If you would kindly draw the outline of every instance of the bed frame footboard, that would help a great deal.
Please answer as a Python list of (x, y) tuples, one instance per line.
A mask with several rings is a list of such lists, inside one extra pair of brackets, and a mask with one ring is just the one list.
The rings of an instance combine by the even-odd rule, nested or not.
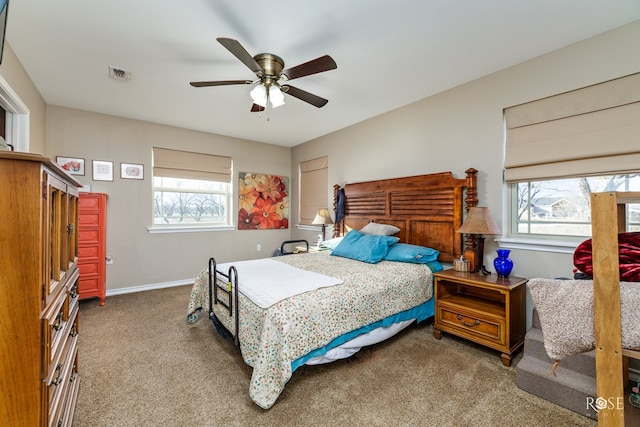
[[(235, 334), (231, 334), (233, 337), (235, 346), (239, 348), (239, 316), (238, 281), (238, 274), (235, 266), (230, 266), (227, 273), (218, 270), (215, 259), (212, 257), (209, 261), (209, 318), (215, 323), (217, 330), (219, 323), (215, 315), (213, 308), (214, 304), (220, 304), (228, 310), (230, 318), (232, 316), (235, 327)], [(224, 293), (227, 297), (227, 302), (219, 297), (219, 292)], [(234, 308), (234, 300), (235, 302), (235, 311)]]

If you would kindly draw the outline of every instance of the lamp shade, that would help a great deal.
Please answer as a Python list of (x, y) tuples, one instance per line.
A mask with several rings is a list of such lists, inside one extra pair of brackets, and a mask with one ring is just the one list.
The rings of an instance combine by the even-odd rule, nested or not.
[(266, 107), (267, 101), (267, 94), (266, 89), (263, 84), (258, 84), (250, 93), (250, 95), (255, 104), (256, 104), (262, 107)]
[(487, 207), (471, 207), (468, 212), (466, 217), (462, 225), (457, 232), (460, 233), (470, 234), (493, 235), (501, 234), (500, 230), (493, 219), (491, 214)]
[(278, 86), (274, 85), (272, 85), (269, 89), (269, 99), (273, 108), (275, 108), (285, 104), (284, 99), (284, 95)]
[(317, 213), (313, 221), (312, 220), (312, 224), (333, 224), (329, 211), (327, 208), (320, 208)]

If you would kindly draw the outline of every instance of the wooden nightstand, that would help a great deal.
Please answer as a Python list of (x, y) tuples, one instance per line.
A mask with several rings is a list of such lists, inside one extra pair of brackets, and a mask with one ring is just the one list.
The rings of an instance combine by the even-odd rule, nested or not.
[(502, 278), (495, 274), (483, 275), (479, 273), (459, 272), (451, 269), (434, 274), (435, 310), (433, 331), (435, 338), (440, 339), (444, 331), (502, 352), (501, 359), (504, 366), (510, 366), (512, 357), (524, 343), (526, 324), (525, 312), (527, 279), (513, 276)]

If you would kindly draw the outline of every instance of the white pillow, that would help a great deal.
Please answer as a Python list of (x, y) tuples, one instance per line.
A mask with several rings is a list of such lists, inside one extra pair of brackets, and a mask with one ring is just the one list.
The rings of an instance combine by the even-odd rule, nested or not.
[(375, 223), (376, 222), (371, 222), (361, 229), (360, 232), (364, 234), (377, 235), (392, 236), (398, 233), (400, 230), (399, 228), (391, 225)]

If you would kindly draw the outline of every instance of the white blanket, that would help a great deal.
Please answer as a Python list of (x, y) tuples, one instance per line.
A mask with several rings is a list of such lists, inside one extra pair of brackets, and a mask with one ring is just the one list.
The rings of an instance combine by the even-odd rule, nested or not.
[(266, 308), (284, 299), (316, 289), (342, 284), (344, 280), (290, 266), (271, 258), (260, 259), (234, 262), (216, 265), (218, 270), (226, 273), (231, 265), (235, 266), (238, 273), (238, 285), (239, 291), (249, 298), (259, 307)]

